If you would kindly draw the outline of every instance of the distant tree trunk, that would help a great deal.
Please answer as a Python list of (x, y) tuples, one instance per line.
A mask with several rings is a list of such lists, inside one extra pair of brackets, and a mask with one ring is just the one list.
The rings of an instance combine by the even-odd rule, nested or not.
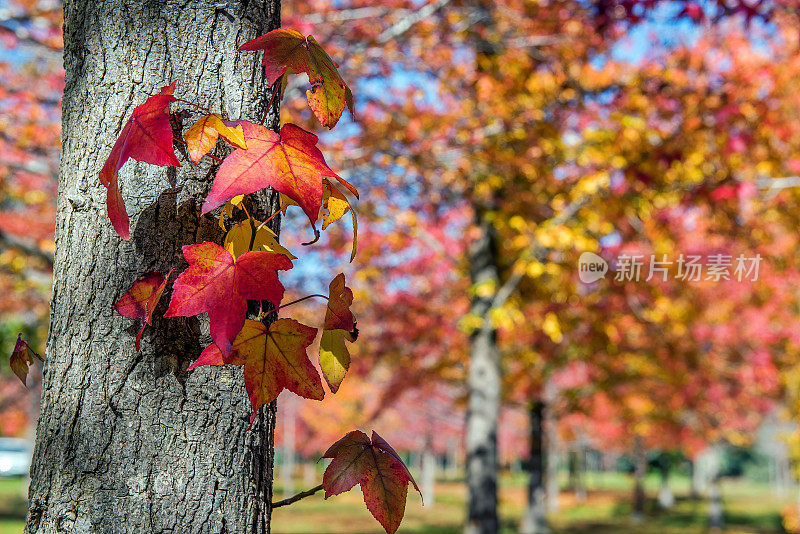
[(658, 502), (660, 507), (666, 510), (670, 509), (674, 506), (675, 500), (672, 490), (669, 484), (669, 476), (671, 465), (669, 457), (662, 453), (659, 459), (659, 469), (661, 476), (661, 483), (658, 495)]
[[(496, 534), (499, 528), (497, 509), (498, 459), (497, 444), (500, 392), (500, 367), (496, 330), (492, 327), (475, 329), (470, 338), (470, 365), (467, 382), (469, 396), (467, 413), (466, 430), (468, 506), (468, 515), (465, 534)], [(480, 232), (478, 237), (470, 246), (469, 257), (472, 285), (498, 288), (499, 276), (496, 260), (496, 240), (494, 227), (485, 214), (479, 211), (477, 224)], [(482, 318), (490, 309), (494, 292), (477, 291), (472, 301), (471, 314)]]
[(530, 433), (530, 456), (527, 463), (529, 473), (528, 496), (527, 507), (520, 528), (520, 534), (539, 534), (549, 532), (546, 517), (545, 486), (545, 438), (544, 429), (545, 403), (541, 399), (531, 402), (529, 409)]
[(709, 492), (709, 528), (713, 530), (720, 530), (724, 528), (724, 511), (721, 492), (720, 481), (720, 476), (716, 473), (711, 482)]
[(647, 458), (643, 440), (638, 434), (634, 439), (634, 449), (633, 453), (634, 461), (634, 469), (633, 520), (638, 523), (644, 519), (645, 497), (644, 481), (646, 475), (647, 463)]
[(296, 446), (296, 411), (295, 400), (291, 397), (286, 396), (282, 402), (283, 406), (281, 413), (283, 417), (282, 428), (282, 448), (280, 469), (281, 477), (281, 482), (283, 495), (287, 498), (294, 495), (294, 474), (296, 466), (296, 456), (295, 452)]
[(560, 453), (559, 437), (556, 431), (557, 425), (554, 408), (557, 394), (557, 388), (551, 379), (545, 383), (544, 394), (546, 404), (544, 413), (545, 443), (545, 465), (546, 505), (548, 513), (556, 513), (560, 507), (560, 484), (558, 476)]
[(460, 463), (458, 449), (458, 441), (454, 438), (448, 438), (447, 443), (447, 456), (446, 460), (447, 464), (446, 477), (449, 479), (456, 479), (460, 474)]
[(700, 470), (699, 461), (699, 454), (694, 459), (690, 460), (691, 487), (690, 492), (690, 498), (695, 499), (699, 499), (701, 494)]
[(724, 511), (721, 490), (721, 475), (722, 449), (721, 445), (714, 445), (711, 449), (709, 457), (709, 464), (709, 528), (713, 531), (718, 531), (724, 528)]
[(586, 452), (582, 441), (580, 439), (577, 444), (569, 452), (569, 459), (568, 463), (569, 469), (569, 483), (570, 489), (574, 494), (577, 502), (585, 502), (586, 498), (586, 489), (583, 477), (585, 469), (586, 457)]
[(428, 433), (425, 440), (425, 445), (422, 452), (421, 467), (421, 485), (422, 493), (425, 497), (425, 508), (431, 511), (434, 507), (435, 501), (435, 480), (436, 476), (437, 460), (433, 450), (433, 438), (432, 434)]
[[(27, 533), (127, 533), (204, 532), (268, 533), (271, 515), (274, 405), (263, 408), (252, 430), (247, 431), (250, 408), (240, 368), (205, 368), (186, 373), (187, 365), (198, 356), (205, 342), (197, 319), (160, 319), (170, 297), (165, 294), (138, 353), (134, 351), (134, 336), (138, 327), (112, 310), (112, 305), (142, 272), (185, 268), (180, 246), (204, 240), (220, 241), (222, 236), (214, 218), (200, 214), (201, 202), (210, 185), (210, 159), (197, 168), (186, 162), (177, 171), (129, 161), (119, 175), (132, 222), (132, 241), (124, 242), (114, 232), (106, 215), (105, 192), (97, 176), (132, 108), (176, 79), (176, 93), (231, 117), (259, 121), (269, 98), (259, 54), (236, 52), (239, 44), (280, 25), (279, 0), (104, 1), (67, 0), (64, 6), (65, 82), (60, 180), (57, 206), (55, 267), (50, 329), (26, 523)], [(264, 218), (278, 206), (277, 195), (261, 193), (250, 211)], [(275, 129), (279, 122), (274, 110), (266, 123)], [(170, 177), (179, 185), (170, 189)]]

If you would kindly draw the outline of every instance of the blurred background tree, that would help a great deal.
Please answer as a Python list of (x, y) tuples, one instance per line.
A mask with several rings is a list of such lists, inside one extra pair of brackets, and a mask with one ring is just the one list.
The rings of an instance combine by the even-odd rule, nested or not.
[[(357, 95), (356, 118), (338, 133), (325, 134), (326, 157), (349, 181), (371, 191), (369, 202), (358, 204), (358, 247), (354, 286), (362, 341), (355, 347), (349, 387), (325, 400), (339, 416), (321, 421), (299, 401), (282, 404), (277, 442), (286, 444), (278, 462), (287, 467), (286, 484), (299, 484), (295, 460), (315, 460), (325, 445), (367, 415), (386, 438), (415, 456), (425, 478), (467, 476), (466, 512), (452, 521), (472, 525), (472, 533), (499, 529), (497, 487), (499, 474), (524, 466), (527, 476), (514, 475), (526, 505), (513, 509), (513, 530), (537, 532), (563, 525), (558, 503), (587, 493), (592, 472), (621, 454), (629, 460), (632, 515), (641, 520), (651, 512), (645, 499), (648, 470), (658, 475), (664, 509), (690, 475), (695, 491), (716, 496), (721, 476), (737, 474), (720, 457), (739, 465), (765, 465), (761, 459), (731, 461), (727, 446), (754, 448), (771, 431), (773, 482), (800, 453), (795, 417), (800, 406), (800, 357), (797, 245), (800, 157), (797, 6), (792, 0), (770, 2), (540, 1), (399, 0), (284, 2), (283, 24), (313, 35), (327, 46)], [(0, 180), (0, 301), (1, 335), (7, 354), (20, 327), (41, 341), (45, 327), (58, 140), (59, 10), (43, 3), (2, 3)], [(679, 255), (762, 257), (757, 280), (723, 279), (679, 280)], [(316, 255), (321, 262), (344, 266), (353, 229), (345, 222)], [(611, 271), (603, 280), (587, 285), (578, 279), (578, 257), (587, 250), (608, 259)], [(645, 261), (640, 280), (614, 281), (615, 257), (641, 255)], [(317, 128), (305, 105), (301, 83), (286, 88), (293, 120), (300, 116)], [(295, 278), (296, 287), (323, 283), (311, 268)], [(647, 281), (651, 257), (671, 262)], [(796, 528), (797, 505), (784, 510), (786, 528)], [(566, 472), (568, 493), (559, 498), (559, 477)], [(721, 521), (712, 505), (703, 524)], [(3, 434), (25, 434), (24, 417), (19, 424)], [(286, 243), (295, 253), (312, 254), (295, 243)]]

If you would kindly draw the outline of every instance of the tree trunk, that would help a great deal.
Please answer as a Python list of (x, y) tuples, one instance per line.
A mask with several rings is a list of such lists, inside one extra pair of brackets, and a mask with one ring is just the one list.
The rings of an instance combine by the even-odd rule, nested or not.
[(426, 434), (424, 448), (423, 446), (421, 461), (421, 481), (422, 493), (426, 499), (425, 508), (430, 510), (434, 508), (435, 504), (435, 483), (437, 467), (437, 459), (433, 449), (433, 439), (432, 430), (429, 430)]
[(282, 401), (282, 449), (280, 469), (282, 490), (285, 499), (295, 494), (294, 483), (294, 474), (296, 467), (296, 456), (295, 452), (296, 432), (296, 412), (295, 399), (291, 397), (285, 397)]
[(581, 503), (585, 502), (587, 497), (586, 487), (584, 481), (584, 476), (586, 468), (586, 450), (582, 437), (569, 452), (569, 485), (575, 496), (576, 502)]
[(639, 436), (635, 436), (634, 441), (634, 449), (633, 453), (634, 461), (634, 493), (633, 498), (634, 502), (633, 511), (633, 518), (634, 522), (639, 523), (644, 520), (645, 497), (644, 480), (646, 475), (647, 465), (647, 457), (643, 439)]
[[(470, 534), (495, 534), (499, 527), (497, 511), (497, 485), (498, 467), (497, 434), (499, 412), (500, 380), (499, 353), (497, 343), (497, 332), (493, 327), (477, 329), (471, 336), (470, 367), (467, 382), (469, 396), (466, 427), (468, 505), (468, 517), (465, 533)], [(469, 256), (472, 283), (476, 287), (489, 287), (495, 290), (499, 284), (499, 276), (496, 261), (496, 239), (493, 226), (483, 215), (479, 215), (480, 236), (470, 245)], [(494, 292), (476, 291), (472, 301), (471, 314), (481, 318), (490, 309)]]
[(520, 527), (520, 534), (539, 534), (549, 532), (546, 517), (545, 486), (545, 439), (544, 430), (545, 402), (538, 400), (531, 403), (529, 410), (530, 430), (530, 457), (528, 461), (528, 469), (530, 475), (528, 489), (528, 505)]
[(724, 527), (724, 510), (721, 489), (721, 477), (722, 457), (723, 449), (719, 444), (715, 444), (711, 448), (709, 456), (709, 464), (708, 471), (709, 485), (708, 489), (709, 497), (709, 505), (708, 509), (709, 519), (709, 529), (712, 531), (721, 531)]
[(713, 531), (718, 531), (724, 529), (724, 511), (721, 492), (720, 481), (720, 476), (717, 473), (711, 480), (709, 491), (709, 528)]
[[(66, 86), (63, 103), (63, 128), (51, 321), (26, 526), (26, 533), (87, 532), (204, 532), (269, 533), (275, 404), (263, 408), (251, 431), (246, 431), (250, 409), (240, 368), (206, 367), (187, 373), (186, 368), (208, 342), (206, 319), (161, 319), (170, 296), (166, 293), (144, 337), (140, 353), (134, 352), (134, 338), (138, 325), (114, 312), (111, 306), (143, 272), (185, 268), (180, 246), (223, 237), (213, 216), (202, 216), (200, 208), (214, 170), (208, 157), (198, 169), (186, 161), (176, 170), (129, 161), (120, 174), (121, 187), (132, 219), (132, 241), (124, 242), (114, 232), (106, 214), (105, 193), (97, 175), (132, 108), (176, 79), (176, 96), (188, 98), (230, 117), (259, 120), (269, 100), (258, 53), (237, 53), (240, 43), (280, 25), (279, 0), (106, 1), (68, 0), (64, 8)], [(263, 218), (277, 207), (277, 195), (261, 193), (250, 211)], [(277, 127), (277, 112), (273, 109), (267, 125)]]
[(556, 414), (554, 408), (558, 392), (556, 385), (552, 380), (548, 379), (544, 386), (545, 406), (544, 417), (545, 437), (544, 441), (546, 462), (545, 463), (546, 507), (548, 513), (556, 513), (560, 508), (560, 482), (558, 476), (560, 453), (560, 446), (557, 428)]
[(665, 510), (669, 510), (674, 506), (675, 502), (674, 494), (669, 484), (669, 476), (671, 465), (670, 459), (667, 455), (662, 453), (659, 460), (659, 468), (661, 476), (661, 483), (658, 495), (658, 502), (660, 507)]

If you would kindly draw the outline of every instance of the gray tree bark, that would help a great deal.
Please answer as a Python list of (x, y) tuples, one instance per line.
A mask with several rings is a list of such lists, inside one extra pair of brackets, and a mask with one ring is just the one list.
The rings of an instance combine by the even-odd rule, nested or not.
[[(470, 337), (470, 366), (467, 381), (469, 399), (467, 412), (466, 431), (468, 501), (468, 515), (465, 534), (495, 534), (499, 528), (497, 509), (498, 500), (497, 489), (498, 467), (497, 435), (499, 412), (500, 388), (500, 366), (496, 329), (490, 328), (478, 328)], [(496, 260), (496, 238), (492, 223), (479, 214), (480, 237), (470, 246), (469, 257), (472, 283), (476, 286), (485, 285), (495, 288), (499, 287), (499, 275)], [(471, 313), (481, 318), (491, 308), (492, 294), (477, 292), (472, 301)]]
[(709, 530), (713, 532), (721, 531), (725, 527), (724, 514), (724, 507), (722, 498), (721, 483), (721, 474), (723, 447), (718, 444), (713, 444), (711, 450), (709, 472), (709, 497), (708, 512)]
[[(214, 171), (210, 159), (197, 168), (185, 161), (177, 171), (129, 161), (119, 175), (131, 220), (132, 240), (124, 243), (114, 232), (106, 214), (104, 190), (97, 175), (132, 108), (176, 79), (176, 96), (189, 98), (229, 117), (259, 121), (269, 98), (258, 54), (236, 52), (239, 44), (280, 25), (279, 0), (175, 1), (138, 0), (112, 1), (68, 0), (64, 8), (66, 88), (64, 93), (61, 174), (58, 199), (52, 311), (26, 525), (26, 533), (164, 532), (269, 533), (275, 405), (264, 408), (251, 431), (246, 431), (250, 409), (239, 368), (204, 368), (187, 374), (186, 368), (208, 341), (207, 326), (195, 319), (162, 319), (170, 294), (165, 294), (138, 353), (133, 350), (137, 325), (112, 311), (112, 305), (142, 272), (185, 268), (180, 246), (207, 240), (221, 241), (222, 236), (214, 217), (201, 215), (200, 208)], [(262, 192), (251, 208), (260, 217), (273, 212), (276, 196)], [(273, 109), (267, 124), (277, 128), (277, 113)]]

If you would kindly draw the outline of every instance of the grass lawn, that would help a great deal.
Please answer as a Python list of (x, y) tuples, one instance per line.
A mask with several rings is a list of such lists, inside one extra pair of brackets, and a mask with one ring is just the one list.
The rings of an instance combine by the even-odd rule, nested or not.
[[(585, 481), (589, 490), (587, 501), (579, 504), (571, 493), (563, 492), (560, 497), (560, 509), (550, 516), (554, 534), (685, 534), (707, 534), (707, 502), (688, 498), (689, 482), (685, 478), (675, 477), (672, 484), (677, 497), (676, 507), (668, 512), (660, 511), (653, 500), (649, 501), (644, 522), (635, 525), (631, 519), (631, 478), (617, 473), (589, 474)], [(274, 512), (272, 529), (275, 534), (379, 534), (383, 531), (365, 508), (358, 489), (325, 501), (320, 493)], [(793, 497), (777, 498), (767, 486), (742, 480), (724, 480), (723, 497), (726, 516), (726, 534), (783, 534), (779, 513), (782, 507), (793, 501)], [(410, 492), (400, 533), (460, 534), (464, 513), (465, 489), (461, 481), (442, 481), (437, 485), (434, 505), (427, 498), (425, 508), (416, 494)], [(0, 479), (0, 534), (18, 534), (22, 532), (25, 507), (23, 495), (25, 479)], [(524, 509), (525, 497), (525, 478), (521, 475), (505, 475), (501, 485), (501, 514), (504, 534), (514, 533)], [(648, 495), (655, 496), (659, 480), (654, 476), (647, 479)], [(301, 482), (297, 480), (296, 489), (303, 489)], [(276, 499), (282, 498), (278, 486)]]
[[(586, 481), (589, 492), (586, 502), (578, 503), (573, 494), (564, 491), (560, 497), (560, 509), (549, 517), (555, 534), (610, 534), (614, 533), (643, 534), (707, 534), (707, 502), (689, 498), (689, 480), (675, 476), (672, 486), (677, 496), (676, 506), (668, 512), (661, 512), (652, 498), (648, 503), (646, 516), (642, 524), (633, 524), (631, 516), (632, 479), (628, 476), (616, 473), (589, 474)], [(320, 493), (274, 512), (272, 529), (275, 534), (310, 534), (314, 533), (377, 534), (383, 532), (365, 508), (359, 492), (355, 491), (324, 501)], [(791, 496), (779, 500), (767, 486), (739, 480), (725, 480), (723, 484), (723, 495), (726, 517), (726, 534), (779, 534), (785, 532), (781, 526), (780, 509), (793, 500)], [(464, 515), (465, 489), (462, 482), (441, 482), (437, 485), (434, 505), (422, 506), (416, 493), (409, 494), (404, 521), (398, 533), (461, 534)], [(515, 533), (526, 502), (524, 476), (503, 476), (501, 484), (500, 501), (503, 534)], [(659, 479), (653, 475), (647, 479), (646, 487), (651, 498), (657, 494)]]
[(24, 517), (26, 506), (25, 492), (27, 487), (27, 480), (24, 478), (0, 478), (0, 534), (19, 534), (23, 531), (24, 523)]

